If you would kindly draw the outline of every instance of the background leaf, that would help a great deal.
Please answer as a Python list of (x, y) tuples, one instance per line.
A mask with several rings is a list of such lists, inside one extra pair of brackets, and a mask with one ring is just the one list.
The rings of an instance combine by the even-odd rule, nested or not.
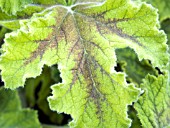
[(160, 75), (159, 77), (155, 77), (150, 75), (148, 75), (141, 86), (141, 87), (145, 89), (145, 93), (140, 97), (137, 103), (135, 103), (135, 109), (137, 110), (138, 114), (139, 117), (142, 124), (143, 128), (157, 128), (170, 127), (170, 87), (169, 82), (167, 85), (167, 77)]
[[(32, 78), (27, 80), (26, 83), (24, 90), (24, 94), (27, 102), (27, 106), (32, 108), (40, 110), (39, 111), (38, 115), (39, 113), (40, 117), (39, 118), (41, 122), (49, 124), (50, 122), (57, 125), (62, 125), (66, 119), (66, 118), (63, 117), (66, 115), (60, 114), (59, 114), (50, 110), (49, 105), (47, 101), (47, 97), (50, 95), (51, 89), (50, 91), (50, 86), (56, 82), (57, 83), (59, 83), (61, 80), (59, 76), (59, 71), (58, 71), (56, 66), (54, 66), (50, 68), (46, 66), (43, 69), (43, 70), (42, 74), (35, 79)], [(55, 82), (52, 78), (52, 74), (55, 74)]]
[(160, 21), (162, 21), (168, 18), (170, 18), (170, 2), (167, 0), (141, 0), (151, 4), (156, 8), (158, 8), (158, 11), (160, 15)]
[(158, 74), (156, 70), (156, 69), (153, 68), (151, 64), (150, 64), (148, 60), (143, 60), (140, 62), (137, 56), (133, 50), (129, 48), (124, 48), (126, 49), (117, 49), (116, 51), (118, 59), (118, 63), (122, 71), (126, 72), (128, 78), (127, 78), (129, 82), (132, 82), (139, 85), (142, 83), (142, 79), (144, 79), (147, 74), (157, 75)]
[(17, 11), (19, 11), (26, 5), (32, 2), (31, 0), (14, 0), (16, 1), (12, 0), (0, 0), (0, 7), (2, 10), (3, 11), (8, 14), (11, 15), (15, 15)]
[(1, 101), (0, 108), (0, 127), (5, 128), (39, 128), (41, 127), (37, 117), (37, 113), (35, 111), (28, 109), (22, 109), (21, 106), (20, 100), (18, 96), (17, 91), (15, 91), (7, 90), (2, 87), (0, 89), (0, 103)]
[(41, 6), (35, 5), (26, 5), (28, 6), (24, 6), (26, 7), (20, 11), (17, 12), (15, 16), (10, 16), (0, 11), (0, 25), (8, 29), (12, 30), (16, 30), (20, 28), (20, 23), (18, 22), (22, 21), (23, 23), (28, 21), (26, 20), (29, 18), (35, 13), (43, 11), (46, 8)]
[(161, 22), (161, 26), (163, 30), (164, 30), (167, 35), (168, 41), (167, 43), (169, 47), (169, 53), (170, 51), (170, 19), (169, 18)]

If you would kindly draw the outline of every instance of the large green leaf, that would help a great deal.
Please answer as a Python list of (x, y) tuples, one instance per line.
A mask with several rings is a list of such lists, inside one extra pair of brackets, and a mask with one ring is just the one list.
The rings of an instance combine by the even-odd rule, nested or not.
[(3, 128), (39, 128), (41, 127), (37, 117), (37, 113), (35, 111), (27, 109), (22, 109), (21, 106), (20, 100), (18, 96), (17, 91), (15, 91), (7, 90), (2, 87), (0, 89), (0, 123), (0, 127)]
[[(78, 80), (75, 81), (75, 85), (71, 85), (72, 83), (71, 81), (63, 84), (63, 83), (56, 85), (52, 86), (53, 92), (53, 96), (49, 98), (51, 108), (55, 110), (55, 109), (59, 112), (63, 112), (70, 114), (74, 120), (70, 123), (71, 128), (72, 127), (83, 128), (91, 128), (91, 127), (95, 128), (110, 127), (117, 128), (121, 127), (124, 128), (129, 127), (130, 123), (130, 121), (127, 117), (126, 111), (127, 111), (126, 105), (130, 104), (136, 97), (138, 93), (138, 91), (131, 85), (128, 86), (125, 82), (124, 76), (123, 74), (109, 75), (104, 73), (100, 74), (100, 69), (96, 69), (96, 73), (92, 74), (97, 76), (96, 77), (92, 79), (95, 81), (96, 86), (90, 85), (90, 81), (85, 81), (82, 76), (79, 76), (80, 81)], [(66, 78), (63, 80), (67, 81), (70, 79)], [(125, 98), (120, 98), (123, 97)]]
[(158, 8), (158, 11), (160, 15), (160, 20), (162, 21), (168, 18), (170, 18), (170, 4), (169, 0), (143, 0), (141, 1), (146, 1), (146, 2), (151, 4), (155, 7)]
[(159, 77), (155, 77), (150, 75), (148, 75), (141, 86), (145, 91), (145, 92), (139, 99), (137, 103), (135, 103), (135, 109), (137, 110), (139, 118), (140, 118), (143, 128), (169, 128), (170, 126), (170, 87), (169, 83), (167, 86), (167, 77), (160, 75)]
[(0, 0), (0, 7), (2, 10), (3, 11), (8, 14), (13, 15), (15, 15), (17, 11), (19, 11), (26, 5), (32, 2), (31, 0)]
[(49, 99), (51, 109), (66, 113), (71, 115), (73, 120), (69, 125), (73, 127), (95, 127), (126, 127), (130, 126), (130, 119), (127, 118), (127, 105), (129, 105), (136, 101), (140, 91), (131, 84), (126, 84), (124, 73), (119, 73), (114, 70), (114, 66), (117, 64), (116, 59), (115, 49), (129, 47), (133, 49), (137, 53), (139, 60), (146, 59), (150, 59), (153, 65), (163, 69), (167, 63), (168, 59), (165, 33), (158, 30), (157, 14), (155, 9), (145, 3), (137, 6), (128, 0), (108, 0), (104, 2), (99, 2), (102, 0), (96, 0), (96, 2), (90, 2), (90, 0), (84, 0), (71, 1), (69, 0), (67, 4), (76, 3), (70, 6), (56, 5), (48, 8), (40, 13), (36, 14), (26, 22), (20, 22), (21, 26), (19, 30), (6, 35), (5, 42), (2, 48), (4, 54), (1, 56), (0, 67), (3, 81), (5, 82), (5, 87), (13, 89), (24, 85), (25, 79), (31, 77), (35, 77), (40, 75), (42, 68), (44, 64), (51, 66), (58, 63), (59, 69), (61, 73), (62, 83), (53, 86), (53, 95)]

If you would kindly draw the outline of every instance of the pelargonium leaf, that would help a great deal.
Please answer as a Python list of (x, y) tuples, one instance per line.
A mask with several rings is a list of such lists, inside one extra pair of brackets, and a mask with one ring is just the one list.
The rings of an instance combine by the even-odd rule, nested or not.
[(25, 79), (31, 77), (35, 77), (40, 75), (42, 68), (44, 64), (51, 66), (57, 63), (62, 76), (62, 83), (53, 86), (53, 95), (49, 99), (51, 109), (66, 113), (71, 115), (73, 119), (69, 126), (76, 127), (126, 127), (130, 126), (130, 119), (127, 118), (127, 105), (129, 105), (136, 101), (140, 91), (132, 85), (125, 82), (125, 77), (124, 73), (118, 73), (113, 69), (117, 62), (115, 51), (115, 49), (129, 47), (135, 51), (140, 59), (150, 59), (154, 66), (158, 66), (162, 70), (167, 63), (168, 58), (165, 34), (157, 29), (158, 23), (156, 10), (146, 4), (142, 4), (137, 6), (128, 0), (107, 0), (104, 2), (100, 0), (96, 0), (95, 2), (90, 2), (90, 0), (84, 0), (71, 1), (69, 0), (66, 4), (71, 6), (57, 5), (48, 8), (41, 12), (36, 14), (26, 22), (20, 22), (21, 26), (19, 30), (6, 35), (5, 43), (2, 47), (3, 53), (1, 57), (0, 66), (3, 81), (5, 82), (5, 87), (13, 89), (24, 85)]
[(2, 87), (0, 89), (0, 103), (1, 101), (0, 108), (0, 127), (3, 128), (31, 128), (29, 127), (35, 128), (39, 128), (41, 127), (39, 122), (38, 119), (37, 113), (35, 111), (28, 109), (23, 109), (22, 110), (20, 100), (17, 91), (15, 91), (7, 90)]
[(135, 103), (135, 109), (137, 110), (138, 114), (138, 116), (142, 124), (143, 128), (165, 128), (165, 127), (169, 128), (170, 126), (170, 86), (168, 82), (167, 81), (167, 77), (160, 75), (159, 77), (151, 76), (153, 75), (149, 75), (144, 79), (144, 83), (140, 86), (143, 88), (144, 88), (145, 92), (139, 99), (137, 103)]
[[(0, 66), (2, 70), (2, 77), (8, 87), (15, 88), (24, 84), (26, 78), (31, 77), (35, 77), (40, 74), (43, 64), (51, 65), (58, 63), (62, 65), (64, 60), (68, 63), (71, 62), (81, 62), (84, 56), (93, 62), (96, 61), (108, 72), (116, 65), (116, 57), (114, 49), (122, 47), (132, 47), (138, 55), (139, 59), (150, 59), (154, 66), (163, 67), (168, 61), (167, 47), (165, 43), (166, 38), (164, 33), (156, 28), (157, 22), (156, 17), (157, 15), (155, 10), (144, 3), (139, 7), (133, 6), (125, 0), (121, 1), (114, 1), (117, 3), (113, 3), (109, 0), (100, 6), (102, 7), (87, 4), (81, 6), (81, 3), (72, 7), (72, 11), (70, 7), (55, 6), (47, 9), (41, 13), (35, 14), (31, 19), (26, 22), (21, 22), (21, 29), (12, 33), (6, 35), (5, 42), (2, 49), (5, 53), (1, 57), (1, 62)], [(141, 31), (140, 27), (140, 22), (145, 25)], [(142, 16), (146, 18), (141, 21)], [(130, 25), (135, 22), (134, 27)], [(77, 57), (77, 61), (73, 59)], [(81, 66), (80, 63), (76, 66)], [(120, 12), (124, 13), (122, 16)], [(12, 70), (5, 70), (9, 68)], [(113, 4), (108, 4), (110, 2)]]
[[(89, 79), (84, 80), (83, 76), (79, 76), (78, 80), (67, 82), (69, 79), (67, 75), (74, 77), (73, 74), (63, 74), (62, 76), (66, 82), (52, 86), (53, 96), (49, 97), (50, 106), (53, 110), (57, 110), (59, 112), (64, 112), (72, 115), (73, 121), (69, 125), (76, 128), (100, 128), (107, 127), (120, 128), (118, 127), (126, 128), (130, 126), (130, 119), (127, 118), (127, 105), (133, 103), (131, 102), (135, 100), (139, 93), (139, 91), (135, 89), (132, 85), (127, 85), (124, 78), (124, 74), (119, 74), (109, 75), (105, 72), (101, 73), (100, 68), (96, 68), (95, 73), (91, 74), (94, 77), (89, 77)], [(74, 85), (71, 85), (74, 81)]]
[[(114, 42), (110, 45), (115, 48), (122, 48), (129, 47), (133, 49), (137, 54), (140, 61), (144, 58), (152, 61), (153, 66), (157, 66), (161, 68), (163, 65), (167, 64), (168, 58), (167, 54), (166, 37), (163, 31), (159, 31), (157, 27), (159, 26), (158, 17), (157, 11), (155, 9), (148, 5), (144, 3), (139, 6), (135, 6), (132, 4), (127, 0), (117, 0), (113, 2), (112, 0), (108, 0), (101, 6), (92, 6), (90, 7), (77, 10), (76, 16), (79, 17), (86, 19), (87, 20), (79, 21), (85, 23), (95, 22), (96, 28), (102, 37), (107, 40), (111, 42)], [(89, 31), (92, 29), (88, 30), (88, 28), (84, 30)], [(95, 35), (92, 35), (88, 38), (92, 37), (91, 38)], [(76, 19), (80, 19), (82, 18), (78, 18)], [(165, 54), (165, 56), (162, 55)]]

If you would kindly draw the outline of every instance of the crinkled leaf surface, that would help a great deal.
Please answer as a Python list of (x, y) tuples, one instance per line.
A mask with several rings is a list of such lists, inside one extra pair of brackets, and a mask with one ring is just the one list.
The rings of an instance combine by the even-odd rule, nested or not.
[[(85, 128), (89, 128), (93, 127), (95, 128), (110, 127), (117, 128), (121, 127), (124, 128), (129, 127), (130, 121), (127, 117), (126, 112), (127, 110), (126, 105), (131, 103), (131, 101), (135, 99), (138, 93), (138, 91), (131, 85), (127, 86), (125, 82), (124, 76), (123, 74), (109, 75), (104, 73), (100, 74), (100, 69), (96, 69), (96, 72), (92, 74), (97, 75), (93, 79), (96, 85), (90, 84), (90, 80), (88, 81), (82, 80), (85, 79), (81, 76), (79, 76), (79, 80), (76, 80), (74, 85), (72, 85), (72, 81), (63, 83), (56, 85), (52, 86), (53, 92), (53, 96), (49, 98), (51, 108), (55, 110), (55, 109), (59, 112), (64, 112), (72, 115), (73, 120), (70, 124), (71, 128), (72, 127), (80, 128), (79, 127)], [(64, 80), (68, 81), (68, 78)], [(126, 97), (122, 99), (121, 97)]]
[(30, 3), (33, 1), (29, 0), (0, 0), (0, 7), (2, 10), (3, 11), (8, 14), (13, 15), (15, 15), (17, 11), (21, 10), (25, 5)]
[(21, 106), (20, 100), (18, 96), (17, 91), (13, 91), (4, 89), (2, 86), (0, 89), (0, 123), (0, 127), (3, 128), (39, 128), (41, 127), (39, 122), (38, 120), (37, 113), (35, 111), (27, 109), (22, 109)]
[(155, 77), (150, 75), (148, 75), (141, 86), (141, 87), (145, 89), (145, 93), (140, 97), (137, 103), (135, 103), (135, 108), (137, 111), (143, 127), (146, 128), (169, 128), (170, 126), (170, 87), (169, 83), (167, 86), (167, 77), (160, 75), (159, 77)]
[(140, 60), (144, 58), (152, 61), (153, 65), (163, 69), (168, 60), (165, 34), (157, 29), (158, 23), (156, 10), (147, 4), (142, 4), (137, 6), (128, 0), (108, 0), (104, 2), (100, 0), (96, 0), (96, 2), (90, 2), (90, 0), (84, 0), (70, 1), (66, 4), (72, 6), (56, 5), (48, 8), (40, 13), (36, 14), (26, 22), (20, 22), (21, 26), (19, 30), (6, 35), (5, 42), (2, 48), (4, 54), (1, 56), (0, 67), (3, 81), (5, 82), (5, 87), (13, 89), (20, 86), (23, 86), (26, 78), (35, 77), (40, 74), (44, 64), (50, 66), (58, 63), (59, 69), (61, 71), (62, 83), (53, 86), (53, 95), (49, 99), (51, 109), (66, 113), (71, 115), (73, 120), (70, 124), (71, 127), (93, 128), (108, 127), (122, 128), (130, 126), (130, 119), (127, 118), (127, 106), (137, 99), (140, 91), (130, 84), (130, 85), (125, 82), (125, 74), (114, 72), (114, 66), (116, 66), (116, 58), (115, 49), (129, 47), (133, 49), (137, 54)]
[(143, 0), (141, 1), (146, 1), (146, 2), (151, 4), (155, 7), (159, 9), (158, 10), (160, 15), (160, 20), (162, 21), (168, 18), (170, 18), (170, 4), (169, 0)]

